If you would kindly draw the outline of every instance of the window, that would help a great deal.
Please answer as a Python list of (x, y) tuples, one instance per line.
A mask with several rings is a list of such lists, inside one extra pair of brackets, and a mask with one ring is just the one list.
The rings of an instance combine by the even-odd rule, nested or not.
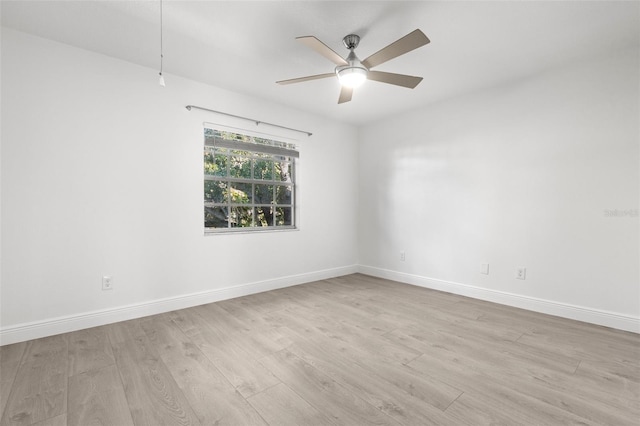
[(249, 135), (236, 132), (205, 128), (204, 134), (204, 224), (206, 232), (258, 231), (295, 228), (295, 160), (299, 156), (294, 144)]

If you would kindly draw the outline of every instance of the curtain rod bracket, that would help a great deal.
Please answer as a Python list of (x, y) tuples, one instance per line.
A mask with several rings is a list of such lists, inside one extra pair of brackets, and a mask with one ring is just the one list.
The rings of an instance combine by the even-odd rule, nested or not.
[(194, 108), (209, 112), (215, 113), (232, 117), (250, 121), (253, 121), (257, 126), (261, 124), (265, 124), (270, 126), (288, 130), (305, 134), (309, 137), (313, 135), (313, 133), (306, 131), (287, 127), (267, 122), (260, 121), (250, 118), (232, 114), (210, 109), (193, 105), (187, 105), (185, 108), (190, 111)]

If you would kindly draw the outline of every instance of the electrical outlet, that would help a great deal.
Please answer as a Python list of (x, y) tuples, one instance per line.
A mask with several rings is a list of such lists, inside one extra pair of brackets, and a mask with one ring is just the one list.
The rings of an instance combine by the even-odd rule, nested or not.
[(521, 267), (516, 269), (516, 279), (525, 280), (526, 278), (526, 268)]
[(400, 254), (400, 261), (405, 261), (406, 259), (405, 251), (401, 251)]
[(489, 273), (489, 264), (487, 263), (483, 263), (482, 265), (481, 263), (480, 273), (486, 275), (490, 274)]
[(108, 290), (112, 290), (113, 288), (113, 278), (110, 276), (103, 276), (102, 279), (102, 289), (103, 291)]

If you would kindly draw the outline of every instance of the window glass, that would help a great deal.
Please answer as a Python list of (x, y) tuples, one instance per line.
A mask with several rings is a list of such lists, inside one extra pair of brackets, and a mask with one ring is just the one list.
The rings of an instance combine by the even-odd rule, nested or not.
[(205, 138), (204, 155), (204, 224), (206, 232), (232, 232), (240, 229), (258, 231), (276, 227), (285, 228), (295, 228), (295, 188), (294, 169), (298, 153), (292, 144), (264, 138), (206, 128), (204, 134)]

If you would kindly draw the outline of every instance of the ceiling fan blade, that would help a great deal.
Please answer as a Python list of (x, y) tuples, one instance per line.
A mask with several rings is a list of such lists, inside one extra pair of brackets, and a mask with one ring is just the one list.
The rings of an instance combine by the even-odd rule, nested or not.
[(409, 88), (414, 89), (423, 79), (422, 77), (418, 77), (400, 74), (391, 73), (376, 71), (369, 71), (366, 77), (370, 80), (386, 83)]
[(319, 79), (327, 78), (331, 77), (335, 77), (336, 73), (324, 73), (326, 74), (321, 74), (303, 77), (297, 78), (278, 81), (275, 83), (282, 85), (284, 85), (296, 83), (308, 81)]
[(342, 86), (338, 102), (338, 104), (340, 104), (351, 101), (353, 92), (353, 88)]
[(362, 63), (366, 68), (372, 68), (397, 57), (429, 43), (430, 41), (424, 33), (419, 29), (417, 29), (387, 46), (363, 60)]
[(348, 65), (347, 61), (317, 38), (313, 36), (305, 36), (301, 37), (297, 37), (296, 39), (307, 46), (311, 48), (337, 65)]

